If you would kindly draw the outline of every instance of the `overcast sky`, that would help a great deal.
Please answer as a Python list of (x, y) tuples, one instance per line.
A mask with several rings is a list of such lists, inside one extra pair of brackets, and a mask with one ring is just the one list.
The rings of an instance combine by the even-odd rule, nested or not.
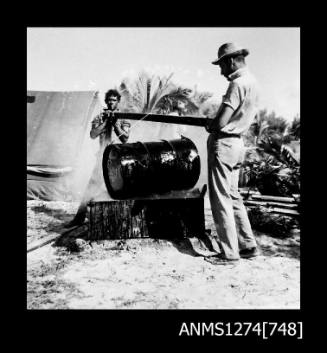
[(300, 112), (300, 28), (221, 28), (217, 27), (203, 28), (150, 28), (27, 28), (27, 90), (67, 91), (74, 90), (99, 90), (102, 96), (107, 89), (119, 84), (122, 78), (135, 76), (143, 69), (155, 74), (166, 75), (174, 72), (173, 81), (193, 89), (196, 84), (198, 89), (214, 93), (213, 100), (219, 102), (228, 84), (224, 77), (220, 75), (219, 67), (212, 65), (211, 61), (217, 56), (217, 47), (226, 42), (234, 41), (251, 51), (247, 59), (248, 66), (257, 78), (261, 87), (262, 107), (274, 111), (280, 116), (291, 119)]

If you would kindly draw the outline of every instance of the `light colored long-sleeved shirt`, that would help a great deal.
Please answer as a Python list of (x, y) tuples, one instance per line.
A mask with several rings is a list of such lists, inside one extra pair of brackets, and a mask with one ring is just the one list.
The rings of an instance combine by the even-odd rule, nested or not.
[[(105, 148), (108, 144), (112, 142), (112, 137), (113, 139), (112, 133), (114, 129), (113, 125), (111, 124), (107, 124), (107, 128), (104, 132), (99, 135), (100, 149), (100, 150)], [(122, 130), (129, 136), (130, 129), (131, 125), (128, 121), (124, 120), (118, 120), (117, 122)], [(91, 123), (92, 129), (96, 128), (101, 125), (104, 121), (101, 114), (99, 114), (93, 119)]]

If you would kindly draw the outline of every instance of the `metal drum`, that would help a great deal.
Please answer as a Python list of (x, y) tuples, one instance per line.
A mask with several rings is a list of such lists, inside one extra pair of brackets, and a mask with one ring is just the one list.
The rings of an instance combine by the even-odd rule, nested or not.
[(174, 190), (186, 190), (194, 187), (200, 176), (200, 157), (194, 143), (188, 138), (182, 137), (181, 139), (156, 141), (156, 142), (116, 144), (108, 145), (104, 151), (103, 158), (103, 173), (106, 186), (111, 197), (117, 199), (123, 199), (162, 193), (168, 192)]

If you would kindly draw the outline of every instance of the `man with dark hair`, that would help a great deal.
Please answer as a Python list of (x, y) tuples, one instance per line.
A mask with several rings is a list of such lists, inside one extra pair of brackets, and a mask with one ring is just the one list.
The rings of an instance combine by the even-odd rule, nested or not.
[(206, 259), (215, 264), (224, 264), (237, 261), (242, 257), (247, 259), (258, 255), (257, 246), (242, 198), (238, 191), (239, 170), (244, 158), (245, 150), (242, 136), (248, 129), (254, 120), (258, 107), (258, 87), (255, 79), (248, 69), (245, 63), (245, 57), (249, 54), (248, 50), (231, 43), (226, 43), (218, 49), (218, 58), (211, 63), (220, 66), (221, 74), (230, 82), (226, 93), (223, 97), (222, 103), (214, 119), (209, 119), (206, 129), (210, 134), (207, 141), (208, 157), (208, 175), (209, 197), (221, 252), (218, 256)]
[(118, 111), (118, 103), (120, 102), (121, 96), (117, 90), (110, 89), (106, 92), (105, 97), (105, 101), (107, 108), (100, 115), (96, 116), (92, 122), (92, 128), (89, 136), (93, 139), (100, 135), (100, 149), (103, 153), (104, 148), (107, 144), (111, 143), (112, 137), (112, 130), (114, 130), (116, 134), (122, 143), (127, 142), (129, 136), (129, 132), (130, 124), (125, 121), (118, 121), (114, 117), (113, 111)]
[(102, 169), (102, 158), (105, 147), (112, 142), (112, 132), (113, 130), (122, 143), (126, 143), (129, 137), (130, 127), (130, 123), (124, 120), (117, 120), (114, 115), (114, 111), (118, 111), (118, 103), (120, 102), (121, 96), (117, 90), (111, 89), (105, 93), (105, 102), (108, 107), (95, 117), (91, 123), (90, 137), (94, 139), (99, 136), (100, 147), (97, 156), (95, 167), (77, 212), (73, 220), (65, 226), (70, 227), (77, 225), (83, 224), (87, 211), (87, 203), (93, 199), (101, 190), (104, 184)]
[(121, 96), (119, 92), (115, 89), (109, 89), (105, 94), (104, 102), (105, 101), (106, 103), (109, 99), (109, 97), (114, 96), (112, 97), (117, 97), (118, 101), (119, 102), (121, 98)]

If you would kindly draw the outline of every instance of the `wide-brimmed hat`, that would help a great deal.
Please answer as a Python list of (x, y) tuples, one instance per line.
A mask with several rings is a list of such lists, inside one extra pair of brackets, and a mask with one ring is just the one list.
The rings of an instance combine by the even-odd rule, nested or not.
[(218, 66), (222, 59), (230, 56), (241, 55), (247, 56), (249, 54), (249, 50), (241, 47), (234, 43), (226, 43), (222, 45), (221, 45), (218, 50), (218, 58), (211, 62), (213, 64)]

